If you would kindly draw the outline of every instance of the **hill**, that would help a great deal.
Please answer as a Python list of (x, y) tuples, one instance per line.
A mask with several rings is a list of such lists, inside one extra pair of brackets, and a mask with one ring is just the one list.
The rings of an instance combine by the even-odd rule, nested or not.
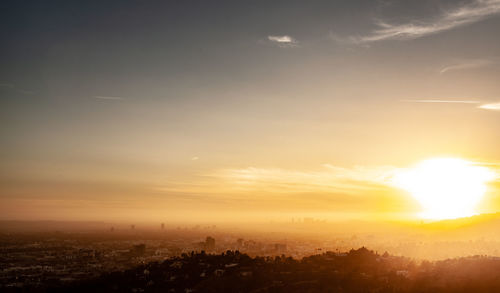
[(258, 257), (252, 258), (247, 255), (231, 251), (217, 255), (198, 253), (185, 254), (181, 257), (173, 258), (160, 263), (150, 263), (126, 271), (107, 274), (97, 279), (72, 285), (68, 287), (52, 288), (50, 292), (500, 292), (500, 260), (496, 258), (478, 256), (433, 262), (416, 263), (408, 258), (391, 256), (386, 253), (380, 255), (363, 247), (346, 253), (335, 253), (329, 252), (297, 260), (289, 257)]

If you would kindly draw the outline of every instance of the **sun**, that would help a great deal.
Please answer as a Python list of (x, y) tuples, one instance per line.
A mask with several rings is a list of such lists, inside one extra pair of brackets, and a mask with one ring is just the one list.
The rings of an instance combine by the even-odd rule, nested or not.
[(486, 183), (494, 179), (494, 173), (488, 168), (466, 160), (455, 158), (433, 158), (421, 162), (412, 168), (400, 170), (391, 180), (394, 185), (407, 191), (421, 204), (423, 211), (420, 216), (427, 219), (451, 219), (471, 216), (476, 214), (475, 209), (477, 205), (481, 200), (487, 188)]

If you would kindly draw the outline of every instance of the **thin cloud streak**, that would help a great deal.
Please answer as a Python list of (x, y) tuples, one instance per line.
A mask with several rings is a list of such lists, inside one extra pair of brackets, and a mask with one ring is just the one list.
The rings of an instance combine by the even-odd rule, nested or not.
[(338, 192), (348, 194), (355, 194), (369, 190), (378, 190), (386, 188), (390, 180), (397, 170), (397, 168), (389, 166), (375, 167), (362, 167), (358, 166), (351, 168), (344, 168), (325, 164), (322, 171), (306, 171), (290, 170), (270, 168), (256, 168), (252, 167), (240, 169), (229, 169), (219, 170), (207, 176), (222, 179), (226, 186), (237, 186), (242, 190), (252, 191), (253, 190), (264, 190), (267, 192), (279, 193), (288, 192)]
[[(480, 101), (466, 100), (440, 100), (424, 99), (420, 100), (416, 99), (418, 100), (401, 100), (401, 102), (414, 103), (439, 103), (454, 104), (452, 103), (459, 104), (478, 104), (482, 103)], [(477, 108), (486, 110), (499, 111), (500, 111), (500, 102), (496, 103), (492, 103), (484, 104), (477, 106)]]
[(202, 175), (194, 182), (169, 182), (168, 186), (157, 186), (154, 190), (164, 192), (177, 192), (201, 194), (213, 194), (233, 196), (249, 193), (266, 195), (273, 194), (322, 193), (329, 194), (333, 193), (340, 194), (362, 195), (368, 192), (387, 190), (394, 175), (398, 168), (389, 166), (344, 168), (325, 164), (321, 170), (294, 170), (275, 168), (258, 168), (252, 167), (236, 169), (221, 169)]
[(500, 111), (500, 102), (496, 103), (485, 104), (478, 107), (478, 108), (487, 110)]
[(272, 41), (280, 43), (292, 43), (296, 42), (293, 38), (287, 35), (283, 35), (285, 36), (268, 36), (268, 38), (271, 42)]
[(419, 99), (413, 100), (409, 99), (411, 100), (401, 100), (401, 102), (418, 103), (450, 103), (469, 104), (476, 104), (480, 103), (480, 101), (466, 100), (444, 100), (424, 99)]
[(355, 37), (351, 39), (358, 43), (365, 43), (386, 40), (410, 40), (415, 39), (453, 29), (462, 26), (478, 22), (486, 18), (494, 15), (500, 13), (500, 0), (475, 0), (470, 3), (457, 8), (451, 11), (445, 11), (433, 21), (426, 22), (416, 21), (412, 23), (398, 24), (390, 24), (383, 21), (377, 21), (376, 24), (379, 28), (375, 30), (369, 35), (361, 37)]
[(479, 59), (477, 60), (471, 60), (465, 61), (445, 67), (440, 70), (440, 74), (443, 74), (452, 71), (470, 69), (485, 67), (493, 65), (498, 64), (498, 61), (491, 60), (485, 59)]
[(281, 47), (294, 47), (298, 46), (298, 41), (292, 37), (288, 35), (277, 36), (275, 35), (269, 35), (267, 38), (269, 42), (276, 44)]

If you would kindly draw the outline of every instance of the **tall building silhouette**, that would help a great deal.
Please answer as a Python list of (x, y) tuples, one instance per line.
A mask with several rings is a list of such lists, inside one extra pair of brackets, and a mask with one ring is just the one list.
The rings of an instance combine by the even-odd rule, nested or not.
[(215, 239), (213, 237), (209, 236), (206, 239), (205, 243), (205, 247), (207, 250), (211, 250), (215, 249)]

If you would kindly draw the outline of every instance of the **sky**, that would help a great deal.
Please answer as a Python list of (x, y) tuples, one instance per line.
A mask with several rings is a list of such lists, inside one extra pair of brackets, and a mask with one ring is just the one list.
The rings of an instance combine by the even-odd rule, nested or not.
[[(391, 177), (399, 170), (431, 157), (459, 157), (498, 171), (500, 160), (500, 0), (436, 1), (342, 1), (2, 1), (0, 12), (0, 219), (100, 220), (113, 221), (215, 221), (249, 221), (311, 216), (326, 219), (403, 219), (415, 214), (420, 207), (411, 196), (390, 184)], [(500, 181), (490, 182), (479, 212), (500, 212)]]

